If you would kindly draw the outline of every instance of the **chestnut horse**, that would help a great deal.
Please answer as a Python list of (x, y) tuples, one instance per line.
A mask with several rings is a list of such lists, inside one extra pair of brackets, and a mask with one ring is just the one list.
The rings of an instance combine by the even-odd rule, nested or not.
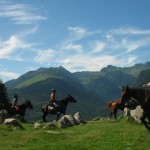
[(107, 103), (105, 107), (105, 109), (110, 111), (110, 118), (111, 120), (113, 114), (114, 116), (114, 118), (117, 119), (117, 113), (119, 108), (122, 112), (124, 110), (125, 106), (125, 104), (123, 103), (121, 103), (121, 99), (115, 99), (117, 100), (112, 100)]
[[(124, 102), (122, 103), (127, 102), (132, 98), (136, 99), (139, 103), (143, 109), (144, 111), (143, 117), (141, 118), (142, 124), (143, 122), (145, 126), (150, 132), (150, 90), (141, 88), (140, 89), (138, 88), (130, 88), (127, 86), (128, 87), (123, 87), (122, 90), (122, 94), (121, 101)], [(147, 120), (148, 118), (148, 122)]]

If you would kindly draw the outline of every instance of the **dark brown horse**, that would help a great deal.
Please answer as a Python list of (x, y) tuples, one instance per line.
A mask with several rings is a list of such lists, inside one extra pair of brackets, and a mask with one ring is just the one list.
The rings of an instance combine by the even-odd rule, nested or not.
[(56, 109), (52, 109), (52, 110), (48, 108), (46, 103), (46, 105), (42, 105), (41, 107), (42, 113), (43, 111), (43, 117), (42, 115), (43, 122), (47, 122), (46, 117), (49, 113), (50, 114), (57, 115), (57, 120), (56, 118), (57, 122), (61, 114), (65, 115), (68, 103), (71, 102), (76, 103), (76, 100), (70, 95), (67, 96), (67, 97), (63, 99), (58, 101), (58, 107), (56, 111)]
[[(144, 111), (143, 118), (142, 116), (141, 120), (144, 124), (147, 129), (150, 130), (150, 90), (141, 88), (142, 89), (134, 88), (130, 88), (127, 86), (128, 87), (123, 87), (122, 90), (122, 96), (121, 101), (124, 102), (122, 103), (127, 102), (132, 98), (136, 99), (139, 103), (140, 104)], [(148, 119), (148, 123), (147, 121), (146, 119)]]
[(117, 100), (112, 100), (107, 103), (105, 107), (105, 109), (110, 111), (110, 118), (111, 120), (113, 114), (114, 116), (114, 118), (117, 119), (117, 113), (119, 108), (122, 112), (123, 111), (125, 107), (124, 103), (121, 103), (121, 99), (115, 99)]
[[(9, 107), (8, 112), (10, 116), (12, 116), (18, 114), (23, 117), (25, 116), (26, 109), (28, 108), (33, 109), (33, 107), (30, 100), (24, 100), (26, 101), (22, 104), (18, 106), (18, 110), (16, 112), (15, 108), (11, 107)], [(11, 103), (10, 105), (12, 106)]]

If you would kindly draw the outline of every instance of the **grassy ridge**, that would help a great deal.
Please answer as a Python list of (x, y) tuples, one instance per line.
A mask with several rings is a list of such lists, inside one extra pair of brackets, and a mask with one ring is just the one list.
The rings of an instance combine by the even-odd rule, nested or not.
[(24, 149), (33, 150), (142, 150), (146, 150), (150, 149), (150, 134), (143, 125), (133, 124), (128, 122), (124, 120), (118, 121), (113, 121), (105, 120), (103, 121), (92, 121), (86, 124), (72, 127), (65, 129), (56, 129), (51, 133), (47, 133), (45, 129), (34, 129), (32, 124), (23, 124), (25, 130), (21, 130), (11, 131), (11, 129), (0, 125), (0, 149), (17, 149), (26, 150)]

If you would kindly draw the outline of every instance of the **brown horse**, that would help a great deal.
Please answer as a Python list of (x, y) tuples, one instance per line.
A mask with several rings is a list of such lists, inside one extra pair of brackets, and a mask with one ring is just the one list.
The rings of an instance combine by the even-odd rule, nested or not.
[[(122, 96), (121, 101), (124, 102), (122, 103), (127, 102), (132, 98), (136, 99), (139, 103), (143, 109), (144, 111), (143, 118), (142, 116), (141, 120), (144, 124), (147, 129), (150, 130), (150, 90), (146, 89), (129, 88), (128, 85), (127, 87), (123, 87), (122, 90)], [(148, 122), (145, 120), (148, 119)]]
[(117, 100), (110, 101), (106, 104), (105, 109), (110, 111), (110, 118), (111, 120), (113, 114), (114, 116), (114, 118), (117, 119), (117, 113), (119, 108), (122, 112), (124, 110), (125, 106), (125, 104), (123, 103), (121, 103), (121, 99), (115, 99)]
[(41, 108), (41, 109), (43, 113), (43, 117), (42, 115), (43, 122), (47, 122), (46, 117), (49, 113), (50, 114), (57, 115), (56, 121), (57, 119), (57, 122), (61, 114), (65, 115), (66, 113), (67, 106), (69, 102), (76, 103), (76, 99), (75, 99), (70, 95), (67, 96), (67, 97), (63, 99), (58, 101), (58, 107), (56, 111), (56, 109), (52, 110), (47, 107), (47, 103), (46, 105), (42, 105)]
[(33, 109), (33, 107), (31, 101), (27, 99), (26, 101), (25, 99), (25, 101), (22, 105), (18, 106), (18, 110), (16, 112), (16, 109), (12, 107), (12, 105), (10, 102), (10, 107), (8, 108), (8, 112), (10, 116), (12, 116), (18, 114), (23, 117), (25, 116), (25, 113), (27, 108), (32, 109)]

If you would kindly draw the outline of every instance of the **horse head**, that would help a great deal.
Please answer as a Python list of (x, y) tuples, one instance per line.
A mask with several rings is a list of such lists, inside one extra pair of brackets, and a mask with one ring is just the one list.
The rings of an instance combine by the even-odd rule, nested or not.
[(123, 102), (123, 103), (127, 102), (131, 99), (130, 90), (128, 86), (122, 88), (121, 102)]
[(77, 102), (76, 99), (75, 99), (70, 95), (68, 95), (67, 98), (69, 102), (76, 103)]
[(27, 99), (25, 102), (26, 107), (32, 109), (33, 109), (33, 107), (31, 101)]

